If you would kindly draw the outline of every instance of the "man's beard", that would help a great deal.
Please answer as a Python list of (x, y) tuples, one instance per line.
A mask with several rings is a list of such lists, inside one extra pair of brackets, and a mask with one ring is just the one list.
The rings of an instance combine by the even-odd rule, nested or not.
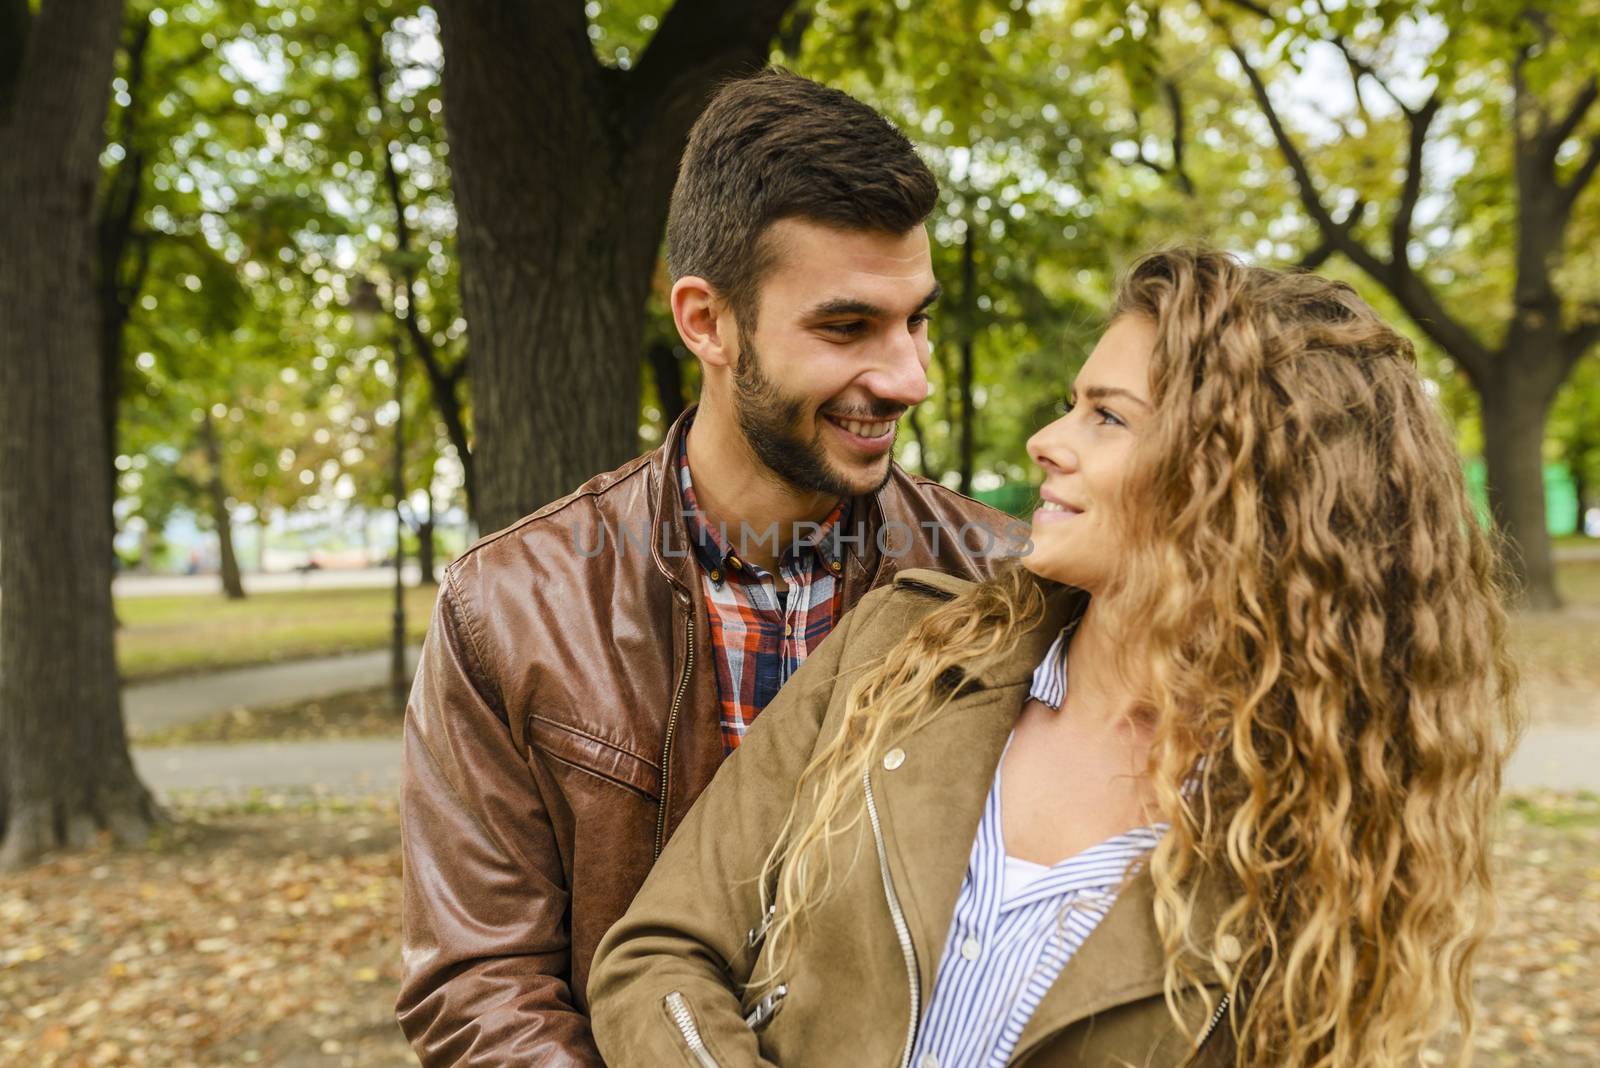
[(892, 465), (886, 463), (882, 476), (875, 484), (864, 488), (854, 485), (828, 462), (820, 424), (810, 440), (803, 439), (795, 429), (807, 407), (805, 401), (783, 393), (761, 370), (759, 355), (748, 337), (741, 339), (741, 351), (735, 363), (733, 378), (736, 417), (739, 427), (759, 460), (783, 481), (800, 490), (838, 497), (877, 492), (889, 479)]

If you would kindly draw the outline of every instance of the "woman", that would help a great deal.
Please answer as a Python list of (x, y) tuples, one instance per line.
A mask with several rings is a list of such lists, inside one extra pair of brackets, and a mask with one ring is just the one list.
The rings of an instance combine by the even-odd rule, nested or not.
[(1030, 554), (982, 586), (914, 570), (866, 598), (791, 680), (679, 830), (630, 910), (602, 942), (590, 989), (596, 1038), (609, 1065), (1223, 1065), (1285, 1068), (1415, 1064), (1431, 1036), (1451, 1018), (1471, 1033), (1470, 964), (1491, 920), (1489, 839), (1504, 754), (1515, 727), (1496, 556), (1469, 507), (1451, 435), (1421, 386), (1411, 347), (1342, 283), (1245, 266), (1220, 252), (1172, 250), (1147, 257), (1131, 271), (1063, 415), (1027, 443), (1044, 476)]

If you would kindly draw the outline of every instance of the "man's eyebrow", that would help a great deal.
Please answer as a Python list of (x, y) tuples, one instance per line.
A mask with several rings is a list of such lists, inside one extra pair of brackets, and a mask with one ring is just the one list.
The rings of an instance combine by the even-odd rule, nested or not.
[[(1086, 400), (1093, 401), (1102, 400), (1113, 397), (1124, 398), (1133, 402), (1148, 410), (1153, 410), (1148, 402), (1131, 391), (1117, 387), (1099, 386), (1089, 386), (1082, 392)], [(1078, 391), (1075, 386), (1072, 391), (1073, 395), (1077, 395)]]
[[(866, 318), (887, 318), (890, 312), (880, 306), (871, 302), (850, 298), (836, 297), (821, 302), (810, 309), (804, 318), (811, 320), (843, 316), (856, 316)], [(919, 303), (915, 311), (922, 312), (942, 295), (942, 287), (937, 283)]]

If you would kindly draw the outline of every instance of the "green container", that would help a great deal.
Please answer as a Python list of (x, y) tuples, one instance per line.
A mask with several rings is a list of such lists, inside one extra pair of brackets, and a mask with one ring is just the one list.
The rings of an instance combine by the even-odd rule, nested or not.
[[(1565, 464), (1551, 463), (1543, 467), (1547, 527), (1549, 534), (1558, 537), (1574, 534), (1579, 530), (1580, 518), (1575, 481)], [(1486, 467), (1483, 459), (1475, 458), (1466, 461), (1465, 472), (1469, 494), (1482, 519), (1487, 522), (1490, 513), (1486, 485)]]
[(1028, 520), (1038, 500), (1038, 490), (1036, 486), (1026, 483), (1006, 483), (994, 489), (973, 491), (972, 496), (981, 502), (1024, 520)]

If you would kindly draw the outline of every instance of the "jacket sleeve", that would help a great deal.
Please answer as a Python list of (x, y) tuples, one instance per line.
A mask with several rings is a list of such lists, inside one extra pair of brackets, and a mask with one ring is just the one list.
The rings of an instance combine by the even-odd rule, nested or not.
[[(741, 995), (756, 958), (747, 948), (747, 934), (761, 916), (759, 874), (795, 797), (799, 777), (813, 754), (835, 686), (849, 684), (839, 676), (852, 630), (859, 633), (888, 590), (870, 593), (813, 652), (760, 715), (737, 751), (726, 761), (673, 836), (627, 913), (610, 929), (598, 948), (588, 988), (595, 1037), (608, 1066), (626, 1068), (764, 1065), (755, 1033), (744, 1022)], [(679, 1017), (687, 1011), (711, 1061), (693, 1055)]]
[(398, 1023), (423, 1065), (503, 1065), (513, 1063), (600, 1068), (587, 1019), (575, 1008), (569, 985), (568, 893), (555, 835), (538, 787), (511, 734), (497, 683), (486, 671), (473, 624), (453, 575), (446, 571), (405, 714), (401, 799), (403, 866), (403, 976), (396, 1006)]

